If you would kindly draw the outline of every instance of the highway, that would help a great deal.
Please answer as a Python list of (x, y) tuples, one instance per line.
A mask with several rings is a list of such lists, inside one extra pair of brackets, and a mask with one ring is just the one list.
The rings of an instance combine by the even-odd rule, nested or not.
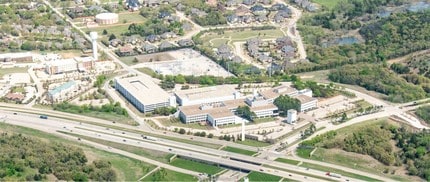
[(230, 158), (236, 158), (269, 165), (301, 173), (311, 173), (314, 175), (327, 178), (324, 171), (308, 170), (296, 166), (248, 156), (229, 152), (221, 152), (218, 150), (195, 146), (188, 146), (188, 144), (161, 139), (160, 141), (145, 140), (138, 134), (126, 132), (124, 133), (118, 130), (108, 130), (113, 133), (111, 134), (106, 133), (106, 129), (101, 129), (102, 127), (61, 119), (56, 118), (42, 119), (38, 118), (38, 115), (21, 113), (15, 115), (8, 111), (0, 111), (0, 116), (6, 116), (5, 121), (7, 123), (31, 128), (50, 133), (56, 133), (56, 131), (60, 131), (69, 132), (89, 137), (97, 138), (113, 142), (122, 143), (129, 145), (176, 154), (182, 156), (198, 159), (245, 170), (257, 171), (296, 180), (301, 180), (305, 179), (313, 181), (323, 181), (320, 179), (314, 178), (271, 168), (233, 160)]

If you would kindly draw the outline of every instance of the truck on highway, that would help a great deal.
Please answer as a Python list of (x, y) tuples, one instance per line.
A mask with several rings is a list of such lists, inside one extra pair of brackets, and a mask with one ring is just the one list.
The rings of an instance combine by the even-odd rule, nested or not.
[(48, 119), (48, 116), (44, 115), (40, 115), (39, 118), (42, 119)]
[(342, 175), (335, 173), (327, 172), (326, 175), (329, 176), (339, 178), (343, 177), (342, 176)]
[(149, 140), (156, 141), (159, 139), (154, 137), (148, 136), (144, 136), (143, 138)]

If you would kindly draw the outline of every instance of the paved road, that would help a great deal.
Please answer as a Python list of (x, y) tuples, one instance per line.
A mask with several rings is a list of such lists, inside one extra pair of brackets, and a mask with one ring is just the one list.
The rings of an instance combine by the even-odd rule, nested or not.
[[(310, 173), (320, 176), (325, 177), (325, 172), (313, 170), (305, 171), (307, 169), (296, 168), (292, 165), (246, 156), (234, 153), (226, 152), (228, 156), (227, 158), (217, 150), (204, 148), (204, 149), (193, 148), (193, 150), (187, 149), (184, 143), (173, 144), (165, 140), (155, 141), (148, 141), (139, 138), (138, 134), (122, 133), (109, 134), (105, 132), (91, 131), (92, 130), (99, 130), (93, 126), (89, 126), (75, 122), (51, 117), (47, 120), (37, 118), (37, 115), (19, 113), (18, 115), (14, 115), (10, 112), (3, 112), (0, 112), (0, 115), (7, 115), (6, 123), (29, 127), (51, 133), (55, 133), (55, 131), (63, 131), (110, 141), (155, 150), (171, 153), (183, 156), (190, 157), (202, 160), (210, 161), (247, 170), (256, 171), (292, 179), (297, 180), (307, 179), (313, 181), (321, 181), (321, 179), (317, 179), (270, 168), (237, 161), (229, 159), (232, 157), (239, 158), (243, 160), (250, 160), (254, 162), (259, 162), (294, 171)], [(173, 168), (166, 164), (161, 164), (154, 161), (149, 161), (149, 162), (169, 169)], [(99, 146), (106, 149), (106, 146), (100, 145)], [(169, 146), (165, 146), (164, 142), (168, 143)], [(119, 150), (115, 150), (114, 152), (119, 152)]]

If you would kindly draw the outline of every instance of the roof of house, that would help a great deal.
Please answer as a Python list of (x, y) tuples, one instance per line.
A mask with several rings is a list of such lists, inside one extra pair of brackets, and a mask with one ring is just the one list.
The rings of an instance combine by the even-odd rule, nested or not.
[(316, 98), (311, 97), (304, 95), (298, 95), (294, 97), (299, 100), (302, 104), (305, 103), (311, 102), (317, 100)]

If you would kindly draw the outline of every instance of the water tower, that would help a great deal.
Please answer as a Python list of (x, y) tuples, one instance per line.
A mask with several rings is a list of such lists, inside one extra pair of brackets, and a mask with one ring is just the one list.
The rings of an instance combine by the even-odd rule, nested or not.
[(92, 41), (93, 56), (94, 60), (98, 61), (96, 60), (98, 60), (97, 45), (97, 40), (98, 36), (97, 32), (90, 32), (90, 37)]

